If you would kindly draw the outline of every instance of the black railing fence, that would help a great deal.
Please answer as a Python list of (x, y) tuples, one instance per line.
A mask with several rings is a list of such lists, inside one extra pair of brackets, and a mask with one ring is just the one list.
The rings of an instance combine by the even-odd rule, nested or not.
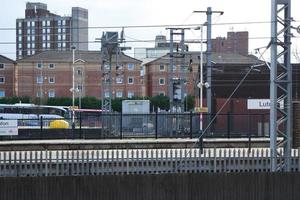
[[(76, 138), (97, 139), (114, 138), (118, 139), (127, 138), (198, 138), (200, 133), (204, 131), (203, 138), (228, 138), (251, 137), (269, 137), (269, 114), (235, 114), (229, 113), (219, 114), (216, 118), (214, 115), (202, 114), (201, 118), (199, 113), (189, 112), (191, 113), (162, 113), (140, 114), (103, 113), (97, 116), (89, 115), (75, 117), (74, 126), (72, 126), (72, 119), (64, 119), (70, 126), (65, 129), (57, 127), (54, 128), (49, 125), (54, 119), (41, 118), (37, 119), (26, 119), (18, 120), (18, 135), (12, 136), (0, 136), (1, 139), (47, 139)], [(200, 119), (202, 119), (202, 130), (200, 130)], [(208, 122), (208, 119), (214, 119), (212, 123)]]

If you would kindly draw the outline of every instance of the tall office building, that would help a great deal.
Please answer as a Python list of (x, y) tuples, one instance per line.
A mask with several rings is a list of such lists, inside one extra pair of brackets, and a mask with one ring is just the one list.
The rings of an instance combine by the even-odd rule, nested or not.
[(20, 59), (27, 56), (32, 55), (45, 50), (70, 50), (73, 45), (79, 50), (88, 50), (88, 10), (83, 8), (76, 7), (72, 8), (72, 16), (59, 16), (47, 10), (47, 5), (43, 3), (33, 3), (30, 2), (26, 3), (25, 18), (16, 20), (16, 58)]

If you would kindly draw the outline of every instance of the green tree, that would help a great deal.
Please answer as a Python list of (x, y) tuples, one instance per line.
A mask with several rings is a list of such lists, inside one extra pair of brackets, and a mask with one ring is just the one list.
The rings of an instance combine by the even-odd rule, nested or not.
[(150, 97), (149, 99), (151, 103), (151, 107), (153, 107), (155, 112), (156, 110), (157, 112), (158, 108), (165, 110), (169, 110), (170, 107), (169, 102), (169, 97), (162, 95), (156, 95), (158, 96)]
[(187, 96), (184, 101), (185, 110), (187, 111), (191, 111), (194, 110), (195, 104), (195, 97), (190, 95), (187, 95)]

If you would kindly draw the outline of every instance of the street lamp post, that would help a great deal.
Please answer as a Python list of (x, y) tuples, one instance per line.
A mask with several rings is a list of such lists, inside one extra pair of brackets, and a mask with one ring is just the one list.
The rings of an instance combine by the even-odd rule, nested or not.
[(75, 113), (74, 109), (75, 103), (75, 67), (74, 69), (75, 61), (75, 53), (76, 47), (74, 46), (72, 46), (72, 90), (71, 88), (72, 92), (72, 128), (76, 127), (75, 126)]

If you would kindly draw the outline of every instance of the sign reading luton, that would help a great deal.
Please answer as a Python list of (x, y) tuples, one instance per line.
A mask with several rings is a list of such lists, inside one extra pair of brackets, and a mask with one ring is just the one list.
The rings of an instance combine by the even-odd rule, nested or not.
[[(247, 109), (268, 109), (269, 111), (270, 107), (270, 99), (248, 99), (247, 102)], [(283, 105), (283, 101), (282, 100), (279, 104), (280, 108), (283, 109), (284, 103)]]
[(9, 135), (18, 135), (18, 131), (17, 120), (0, 120), (0, 136)]

